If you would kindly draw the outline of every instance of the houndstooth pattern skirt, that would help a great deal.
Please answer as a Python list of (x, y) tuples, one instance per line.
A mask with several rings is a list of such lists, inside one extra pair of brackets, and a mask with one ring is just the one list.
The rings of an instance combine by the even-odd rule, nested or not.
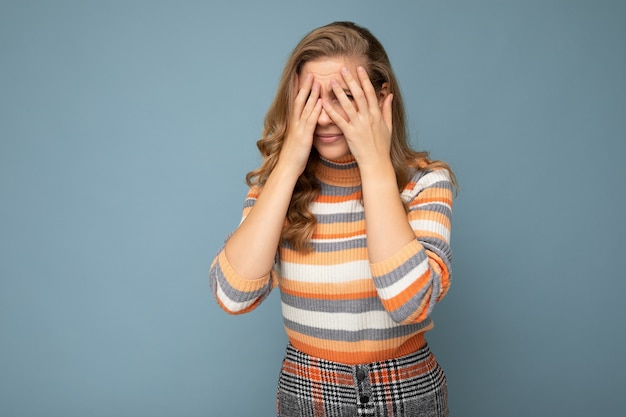
[(445, 375), (427, 345), (415, 353), (399, 358), (362, 365), (347, 365), (316, 358), (299, 351), (289, 344), (283, 362), (278, 384), (277, 405), (278, 417), (358, 417), (362, 416), (385, 417), (448, 417), (447, 389)]

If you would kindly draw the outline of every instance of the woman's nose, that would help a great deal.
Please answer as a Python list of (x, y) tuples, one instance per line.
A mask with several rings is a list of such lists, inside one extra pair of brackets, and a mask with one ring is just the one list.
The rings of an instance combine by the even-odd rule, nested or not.
[(322, 108), (321, 112), (318, 118), (318, 125), (323, 126), (329, 125), (333, 123), (332, 119), (331, 119), (323, 108)]

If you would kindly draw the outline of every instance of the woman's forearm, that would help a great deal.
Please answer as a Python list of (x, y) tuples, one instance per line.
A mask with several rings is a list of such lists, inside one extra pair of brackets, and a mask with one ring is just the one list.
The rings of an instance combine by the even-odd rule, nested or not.
[(368, 250), (369, 259), (371, 263), (377, 263), (387, 259), (398, 252), (412, 240), (415, 239), (415, 235), (408, 221), (405, 209), (398, 190), (395, 174), (391, 161), (382, 161), (375, 164), (360, 167), (361, 174)]
[(252, 280), (261, 278), (269, 273), (273, 265), (289, 205), (298, 176), (292, 170), (281, 169), (278, 165), (268, 178), (251, 210), (243, 221), (227, 242), (225, 248), (225, 254), (234, 271), (243, 278)]

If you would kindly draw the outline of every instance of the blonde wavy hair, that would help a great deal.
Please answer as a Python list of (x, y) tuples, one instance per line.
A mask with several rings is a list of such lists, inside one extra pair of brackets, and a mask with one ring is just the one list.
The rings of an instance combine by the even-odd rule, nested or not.
[[(410, 169), (427, 170), (444, 168), (450, 171), (454, 185), (456, 181), (449, 166), (445, 162), (430, 160), (428, 152), (412, 150), (409, 144), (405, 110), (398, 83), (385, 50), (380, 42), (365, 28), (350, 22), (334, 22), (311, 31), (301, 40), (292, 52), (285, 65), (278, 87), (276, 95), (265, 117), (261, 139), (256, 142), (263, 159), (261, 166), (245, 175), (248, 186), (262, 188), (277, 163), (289, 124), (294, 101), (297, 94), (297, 77), (305, 62), (334, 57), (365, 59), (365, 67), (376, 91), (380, 90), (384, 83), (388, 83), (388, 92), (393, 94), (392, 108), (393, 126), (390, 155), (395, 171), (399, 191), (403, 190), (409, 180)], [(315, 168), (319, 161), (319, 155), (313, 147), (306, 168), (296, 182), (282, 233), (282, 240), (298, 250), (311, 251), (310, 243), (316, 224), (316, 219), (310, 209), (311, 202), (318, 196), (320, 187), (315, 175)]]

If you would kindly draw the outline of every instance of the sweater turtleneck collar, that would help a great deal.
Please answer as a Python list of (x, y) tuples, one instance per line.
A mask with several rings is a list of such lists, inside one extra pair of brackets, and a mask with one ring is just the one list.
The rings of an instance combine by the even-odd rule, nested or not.
[(331, 185), (346, 186), (356, 186), (361, 184), (360, 172), (357, 163), (353, 156), (351, 154), (333, 161), (325, 159), (321, 157), (315, 171), (318, 179), (323, 182)]

